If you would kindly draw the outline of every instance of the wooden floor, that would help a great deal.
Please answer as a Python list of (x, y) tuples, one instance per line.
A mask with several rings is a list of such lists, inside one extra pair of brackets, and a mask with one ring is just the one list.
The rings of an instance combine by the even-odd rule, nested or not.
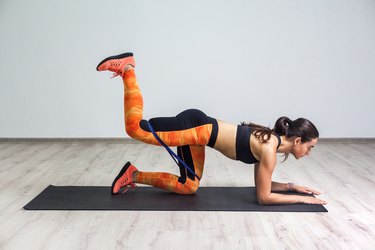
[[(297, 161), (291, 156), (287, 162), (278, 165), (274, 174), (274, 180), (284, 182), (292, 182), (313, 187), (322, 192), (321, 198), (328, 201), (328, 213), (210, 212), (95, 211), (26, 211), (21, 208), (49, 185), (100, 185), (109, 186), (124, 162), (130, 160), (141, 170), (179, 172), (163, 148), (141, 144), (131, 140), (113, 140), (0, 140), (0, 249), (196, 249), (375, 249), (375, 140), (365, 140), (320, 141), (310, 157)], [(253, 166), (231, 161), (212, 149), (207, 147), (206, 166), (201, 186), (253, 186)]]

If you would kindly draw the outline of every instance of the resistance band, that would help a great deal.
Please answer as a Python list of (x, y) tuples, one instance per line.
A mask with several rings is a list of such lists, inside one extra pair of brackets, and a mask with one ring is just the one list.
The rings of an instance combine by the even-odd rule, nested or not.
[(148, 125), (150, 130), (158, 142), (165, 148), (177, 165), (180, 163), (192, 174), (200, 180), (200, 179), (194, 171), (177, 155), (166, 145), (156, 133), (152, 126), (150, 122), (148, 120)]

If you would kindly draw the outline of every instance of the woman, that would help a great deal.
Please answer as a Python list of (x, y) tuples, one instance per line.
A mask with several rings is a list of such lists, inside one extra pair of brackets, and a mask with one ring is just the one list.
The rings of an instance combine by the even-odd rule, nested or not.
[[(291, 191), (319, 195), (319, 192), (307, 187), (298, 186), (291, 183), (278, 183), (272, 181), (272, 174), (276, 165), (276, 153), (292, 154), (298, 159), (309, 154), (317, 142), (319, 134), (314, 125), (306, 119), (300, 118), (293, 121), (286, 117), (279, 118), (272, 130), (263, 126), (252, 124), (246, 124), (236, 125), (221, 121), (205, 115), (202, 111), (191, 109), (183, 112), (174, 117), (153, 118), (149, 121), (156, 133), (167, 146), (177, 146), (177, 155), (191, 168), (191, 172), (180, 163), (180, 177), (169, 173), (151, 172), (141, 172), (128, 161), (113, 182), (112, 187), (112, 194), (117, 194), (123, 188), (130, 186), (134, 188), (136, 183), (146, 184), (179, 194), (192, 194), (197, 191), (203, 172), (206, 145), (212, 147), (231, 159), (250, 164), (255, 164), (254, 175), (258, 202), (263, 205), (274, 204), (290, 204), (294, 203), (327, 204), (322, 200), (311, 196), (278, 194), (274, 191)], [(125, 122), (126, 132), (133, 138), (150, 144), (161, 145), (153, 134), (147, 121), (143, 119), (143, 101), (141, 92), (137, 83), (134, 69), (135, 64), (132, 52), (106, 58), (97, 67), (98, 71), (113, 71), (115, 76), (122, 76), (124, 85), (124, 96)]]

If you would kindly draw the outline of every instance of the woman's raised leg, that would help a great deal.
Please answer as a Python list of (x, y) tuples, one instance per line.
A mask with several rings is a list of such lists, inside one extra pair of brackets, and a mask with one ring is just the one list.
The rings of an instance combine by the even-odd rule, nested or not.
[[(126, 53), (109, 57), (105, 59), (97, 66), (97, 70), (102, 71), (108, 70), (114, 72), (114, 76), (122, 76), (124, 87), (124, 111), (125, 129), (129, 136), (135, 139), (151, 144), (160, 145), (154, 137), (148, 127), (147, 121), (143, 119), (143, 97), (137, 81), (134, 69), (135, 64), (132, 53)], [(196, 145), (206, 145), (210, 143), (211, 134), (217, 121), (212, 118), (207, 117), (204, 113), (198, 110), (188, 110), (183, 112), (175, 117), (166, 117), (149, 119), (158, 135), (166, 145), (171, 146)]]

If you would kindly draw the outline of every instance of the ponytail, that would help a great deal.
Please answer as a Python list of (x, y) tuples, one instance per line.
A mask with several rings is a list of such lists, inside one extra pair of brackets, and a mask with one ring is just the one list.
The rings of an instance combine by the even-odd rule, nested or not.
[(247, 126), (251, 128), (251, 132), (261, 143), (265, 143), (269, 141), (271, 137), (273, 130), (267, 127), (253, 123), (248, 123), (242, 122), (241, 125), (243, 126)]
[(292, 120), (285, 116), (281, 117), (275, 122), (274, 129), (273, 128), (274, 133), (275, 133), (281, 136), (289, 134), (288, 133), (288, 129), (290, 125), (291, 123), (292, 125)]

